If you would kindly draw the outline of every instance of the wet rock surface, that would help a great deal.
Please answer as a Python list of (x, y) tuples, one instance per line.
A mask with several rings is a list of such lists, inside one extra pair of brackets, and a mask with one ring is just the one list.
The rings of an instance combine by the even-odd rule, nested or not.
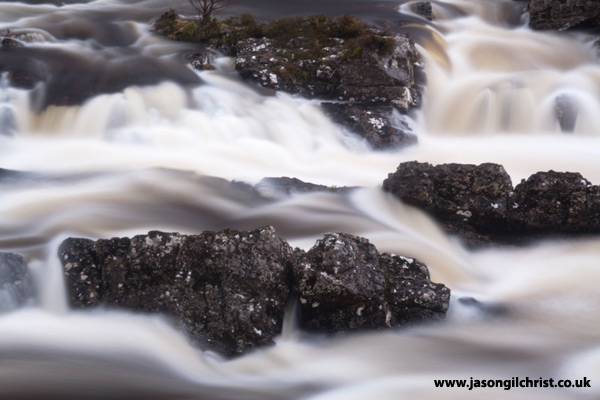
[[(424, 66), (414, 43), (409, 37), (370, 27), (350, 15), (331, 19), (323, 15), (303, 18), (287, 18), (266, 22), (257, 21), (250, 15), (211, 22), (214, 26), (200, 27), (191, 20), (184, 20), (173, 9), (159, 17), (153, 24), (156, 33), (174, 40), (202, 43), (208, 51), (214, 50), (235, 57), (235, 68), (242, 78), (264, 90), (278, 91), (347, 104), (327, 104), (324, 108), (333, 119), (366, 139), (375, 150), (405, 146), (417, 142), (407, 124), (395, 124), (390, 117), (392, 107), (405, 114), (421, 106), (421, 87), (424, 83)], [(196, 69), (210, 69), (206, 51), (185, 59)], [(416, 5), (418, 12), (424, 13), (426, 19), (431, 17), (431, 3), (425, 2)], [(387, 109), (382, 112), (377, 106)]]
[(205, 232), (197, 235), (157, 232), (126, 238), (92, 240), (72, 238), (65, 240), (59, 248), (59, 256), (63, 265), (71, 305), (76, 308), (98, 307), (119, 308), (168, 315), (184, 331), (202, 347), (227, 356), (235, 356), (261, 346), (272, 344), (275, 336), (281, 333), (285, 306), (292, 293), (300, 293), (300, 326), (313, 331), (328, 332), (361, 329), (378, 329), (443, 318), (448, 307), (450, 292), (444, 285), (430, 282), (427, 267), (415, 260), (378, 252), (366, 239), (344, 234), (328, 234), (308, 252), (298, 249), (293, 250), (270, 226), (250, 232), (233, 231)]
[(330, 332), (361, 329), (375, 329), (405, 325), (409, 323), (442, 319), (445, 315), (450, 297), (450, 290), (443, 285), (432, 283), (426, 266), (415, 260), (386, 253), (380, 254), (377, 250), (367, 239), (346, 234), (332, 233), (326, 235), (311, 249), (300, 257), (294, 269), (294, 277), (300, 298), (300, 324), (302, 328), (313, 331)]
[(564, 30), (575, 27), (585, 26), (586, 27), (600, 27), (600, 3), (596, 0), (529, 0), (528, 9), (530, 16), (530, 26), (535, 29), (546, 30), (544, 29)]
[(287, 300), (293, 251), (287, 243), (276, 235), (271, 227), (248, 232), (228, 231), (203, 233), (199, 235), (184, 235), (155, 232), (135, 237), (93, 241), (82, 239), (67, 239), (60, 247), (59, 256), (63, 263), (71, 305), (82, 308), (101, 305), (108, 308), (121, 308), (170, 315), (194, 339), (203, 347), (230, 356), (243, 353), (259, 346), (272, 344), (274, 336), (281, 332), (285, 304)]
[(363, 137), (372, 148), (378, 150), (402, 147), (417, 143), (417, 137), (411, 131), (410, 127), (403, 121), (399, 121), (399, 126), (393, 126), (391, 119), (392, 119), (393, 108), (389, 105), (375, 106), (364, 104), (330, 103), (322, 103), (321, 106), (327, 115), (334, 121), (344, 126)]
[(556, 115), (562, 132), (571, 132), (574, 130), (577, 120), (579, 109), (578, 105), (575, 102), (570, 96), (563, 94), (555, 97), (555, 107)]
[[(409, 125), (393, 126), (390, 116), (393, 107), (405, 114), (421, 105), (421, 91), (414, 78), (422, 69), (420, 58), (412, 40), (400, 35), (387, 38), (393, 42), (391, 51), (384, 55), (375, 50), (356, 47), (352, 51), (345, 47), (343, 39), (331, 38), (335, 45), (322, 47), (320, 57), (300, 58), (295, 54), (309, 51), (312, 42), (303, 38), (294, 38), (284, 46), (280, 46), (273, 40), (266, 38), (250, 38), (238, 43), (238, 53), (236, 61), (236, 68), (242, 77), (263, 87), (301, 95), (305, 97), (341, 101), (346, 103), (322, 103), (324, 110), (334, 121), (343, 125), (364, 138), (376, 150), (403, 146), (415, 143), (417, 138), (410, 133)], [(296, 48), (293, 53), (289, 48)]]
[(431, 2), (427, 1), (428, 2), (420, 2), (412, 3), (410, 6), (411, 11), (417, 14), (422, 16), (426, 19), (432, 22), (433, 18), (432, 6)]
[(269, 177), (261, 180), (255, 187), (259, 192), (267, 195), (267, 197), (279, 197), (278, 194), (286, 195), (299, 194), (318, 192), (347, 193), (357, 187), (342, 187), (321, 185), (303, 181), (297, 178), (285, 177)]
[(436, 166), (427, 163), (407, 162), (399, 165), (397, 171), (389, 175), (382, 185), (384, 189), (406, 203), (426, 210), (436, 218), (448, 232), (461, 236), (469, 244), (475, 245), (492, 242), (517, 243), (529, 235), (592, 234), (600, 233), (600, 187), (592, 185), (578, 173), (547, 171), (536, 173), (513, 188), (510, 178), (501, 165), (487, 163), (478, 166), (467, 164), (444, 164)]
[(33, 283), (26, 263), (22, 256), (11, 253), (0, 253), (0, 314), (14, 310), (20, 307), (33, 302)]
[(406, 37), (397, 35), (388, 39), (393, 40), (393, 48), (387, 55), (381, 55), (375, 50), (369, 50), (358, 47), (351, 52), (343, 46), (344, 40), (338, 39), (338, 45), (324, 48), (320, 58), (300, 58), (288, 49), (294, 47), (297, 54), (311, 43), (300, 38), (294, 39), (284, 47), (277, 45), (274, 40), (266, 38), (252, 38), (239, 42), (236, 63), (236, 68), (242, 77), (254, 81), (263, 86), (307, 97), (347, 101), (361, 103), (377, 103), (392, 104), (405, 112), (420, 105), (420, 91), (415, 85), (415, 68), (420, 68), (420, 58), (413, 42)]

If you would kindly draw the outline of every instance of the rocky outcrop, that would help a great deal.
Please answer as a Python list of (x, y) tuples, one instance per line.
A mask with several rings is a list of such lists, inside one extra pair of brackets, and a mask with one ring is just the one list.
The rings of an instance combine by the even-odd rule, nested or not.
[(344, 40), (333, 38), (335, 45), (324, 47), (319, 55), (305, 58), (311, 42), (302, 38), (295, 39), (283, 46), (277, 45), (274, 40), (266, 38), (252, 38), (239, 42), (236, 68), (242, 77), (255, 82), (264, 87), (301, 95), (310, 98), (317, 98), (348, 102), (340, 104), (323, 102), (324, 111), (335, 121), (364, 137), (374, 149), (386, 149), (415, 143), (416, 139), (407, 125), (393, 126), (391, 119), (392, 106), (405, 113), (421, 104), (420, 90), (415, 80), (415, 70), (421, 70), (420, 58), (413, 42), (405, 36), (387, 37), (391, 44), (391, 49), (383, 55), (379, 50), (354, 47), (352, 51), (344, 44)]
[(33, 286), (30, 274), (26, 263), (22, 256), (11, 253), (0, 253), (0, 314), (14, 310), (22, 306), (33, 302)]
[(203, 347), (230, 356), (242, 353), (262, 345), (272, 344), (274, 336), (281, 332), (285, 304), (288, 298), (293, 249), (269, 227), (249, 232), (226, 231), (220, 232), (205, 232), (199, 235), (184, 235), (155, 232), (130, 238), (117, 238), (106, 240), (67, 239), (60, 247), (59, 254), (64, 266), (70, 302), (74, 307), (81, 308), (101, 305), (110, 308), (121, 308), (170, 315), (194, 339)]
[(303, 38), (293, 39), (284, 46), (277, 45), (274, 40), (266, 38), (250, 38), (238, 43), (238, 52), (236, 62), (236, 68), (242, 77), (256, 82), (263, 86), (309, 97), (363, 103), (392, 104), (405, 112), (420, 105), (420, 92), (415, 85), (414, 68), (421, 68), (420, 58), (413, 42), (405, 36), (388, 37), (391, 49), (383, 53), (375, 49), (370, 50), (362, 47), (355, 47), (351, 50), (344, 46), (344, 39), (335, 39), (336, 45), (325, 47), (316, 55), (308, 55), (310, 40)]
[[(407, 124), (397, 123), (390, 118), (392, 106), (405, 114), (421, 105), (421, 86), (424, 82), (424, 68), (414, 42), (406, 36), (396, 35), (367, 26), (357, 19), (348, 15), (336, 18), (329, 18), (322, 15), (303, 18), (286, 18), (263, 23), (248, 15), (223, 21), (213, 20), (209, 26), (199, 27), (194, 21), (182, 19), (172, 9), (155, 20), (154, 31), (171, 39), (204, 43), (207, 47), (236, 57), (236, 69), (242, 78), (270, 91), (282, 91), (307, 97), (351, 104), (327, 104), (324, 108), (333, 119), (363, 137), (376, 149), (392, 148), (414, 143), (416, 139)], [(201, 52), (186, 58), (191, 65), (198, 69), (206, 69), (208, 52)], [(420, 8), (427, 13), (427, 3), (423, 3)]]
[(397, 171), (389, 175), (382, 187), (404, 202), (426, 210), (436, 218), (447, 231), (462, 237), (470, 244), (479, 244), (492, 241), (501, 242), (518, 242), (528, 235), (593, 234), (600, 233), (600, 187), (592, 185), (578, 173), (548, 171), (536, 173), (513, 188), (510, 178), (501, 165), (487, 163), (479, 165), (449, 164), (434, 166), (427, 163), (407, 162), (399, 165)]
[(308, 330), (330, 332), (360, 329), (376, 329), (403, 325), (416, 322), (440, 319), (444, 317), (449, 304), (450, 290), (443, 285), (432, 283), (426, 266), (415, 260), (386, 253), (380, 254), (377, 250), (367, 239), (345, 234), (330, 233), (318, 241), (314, 247), (300, 257), (294, 271), (295, 280), (300, 298), (301, 327)]
[(530, 27), (541, 30), (548, 29), (564, 30), (575, 27), (581, 26), (600, 27), (600, 3), (596, 0), (529, 0), (528, 8), (530, 16)]
[(269, 227), (249, 232), (228, 230), (220, 232), (204, 232), (198, 235), (155, 232), (130, 238), (117, 238), (95, 241), (71, 238), (61, 244), (58, 253), (64, 269), (71, 306), (78, 308), (96, 307), (119, 308), (168, 315), (203, 348), (216, 351), (227, 356), (234, 356), (273, 342), (273, 338), (281, 332), (285, 305), (297, 292), (300, 297), (300, 325), (306, 329), (329, 332), (345, 330), (383, 328), (443, 318), (448, 307), (450, 292), (444, 285), (430, 283), (427, 267), (415, 260), (378, 252), (366, 239), (344, 234), (328, 234), (306, 253), (299, 249), (294, 250)]

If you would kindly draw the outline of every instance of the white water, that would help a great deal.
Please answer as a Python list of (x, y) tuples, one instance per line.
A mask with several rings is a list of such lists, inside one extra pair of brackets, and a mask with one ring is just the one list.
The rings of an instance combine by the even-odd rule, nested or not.
[[(526, 27), (505, 23), (514, 1), (445, 1), (434, 4), (436, 43), (422, 42), (429, 80), (423, 109), (414, 125), (420, 144), (398, 152), (374, 152), (321, 114), (317, 103), (285, 95), (263, 96), (237, 79), (227, 59), (218, 60), (219, 71), (199, 73), (204, 84), (193, 88), (168, 81), (93, 97), (80, 106), (52, 107), (38, 113), (39, 89), (26, 90), (0, 85), (0, 102), (11, 114), (10, 136), (0, 136), (0, 167), (34, 173), (0, 182), (0, 249), (26, 255), (38, 284), (38, 307), (0, 316), (0, 398), (98, 398), (303, 399), (428, 398), (595, 399), (600, 395), (600, 291), (600, 241), (593, 239), (545, 242), (525, 248), (496, 248), (467, 252), (456, 239), (446, 237), (428, 217), (381, 192), (381, 182), (402, 160), (503, 164), (515, 183), (539, 170), (577, 171), (593, 183), (600, 184), (600, 66), (588, 40), (582, 35), (530, 32)], [(76, 312), (67, 309), (56, 246), (67, 236), (106, 237), (137, 234), (156, 229), (189, 233), (228, 227), (250, 229), (270, 223), (294, 245), (309, 248), (324, 232), (340, 231), (366, 236), (381, 250), (418, 258), (430, 266), (433, 281), (444, 282), (454, 293), (447, 321), (436, 326), (324, 338), (308, 336), (288, 325), (276, 346), (227, 362), (194, 349), (159, 317), (106, 311)], [(26, 44), (31, 48), (57, 49), (92, 55), (99, 45), (88, 39), (66, 39), (51, 21), (82, 29), (79, 17), (101, 18), (101, 12), (123, 14), (119, 28), (136, 39), (124, 46), (136, 53), (165, 59), (183, 47), (152, 36), (137, 10), (123, 2), (100, 1), (61, 7), (0, 3), (0, 28), (39, 29), (42, 40)], [(208, 176), (255, 182), (266, 176), (290, 176), (327, 185), (358, 185), (366, 187), (346, 196), (324, 193), (292, 197), (273, 203), (259, 203)], [(509, 379), (515, 376), (550, 379), (592, 379), (592, 389), (436, 389), (432, 379)], [(580, 105), (578, 121), (573, 133), (561, 133), (553, 113), (555, 95), (566, 92)], [(473, 296), (485, 303), (504, 305), (510, 312), (503, 317), (490, 316), (457, 301), (462, 296)], [(112, 54), (114, 64), (128, 55), (117, 47), (100, 46), (103, 55)], [(103, 38), (106, 28), (99, 23), (91, 32)]]

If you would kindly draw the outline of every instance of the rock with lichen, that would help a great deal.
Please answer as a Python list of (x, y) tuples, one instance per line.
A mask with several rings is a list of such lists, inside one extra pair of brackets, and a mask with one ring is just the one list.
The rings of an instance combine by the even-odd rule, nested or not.
[[(201, 41), (210, 48), (236, 57), (235, 67), (242, 78), (264, 89), (282, 91), (310, 98), (317, 98), (346, 104), (326, 106), (335, 120), (366, 139), (374, 149), (384, 149), (404, 146), (416, 142), (416, 136), (411, 135), (409, 125), (398, 126), (389, 116), (390, 112), (373, 114), (376, 107), (394, 108), (405, 114), (420, 106), (424, 71), (423, 63), (413, 41), (407, 36), (397, 35), (368, 26), (356, 18), (348, 15), (332, 18), (323, 15), (300, 18), (284, 18), (265, 23), (259, 22), (249, 15), (223, 20), (213, 19), (208, 26), (199, 28), (195, 36), (191, 34), (193, 21), (184, 21), (172, 10), (160, 16), (154, 24), (155, 32), (175, 40)], [(203, 69), (202, 63), (194, 62), (196, 68)]]
[(273, 338), (281, 332), (285, 304), (288, 298), (290, 273), (293, 260), (293, 249), (270, 227), (247, 232), (229, 230), (218, 232), (204, 232), (198, 235), (182, 235), (175, 233), (154, 232), (129, 238), (117, 238), (95, 241), (71, 238), (61, 243), (59, 256), (63, 264), (70, 304), (78, 309), (100, 306), (107, 308), (121, 308), (143, 312), (158, 313), (168, 316), (202, 347), (229, 356), (240, 354), (261, 346), (273, 344)]
[(378, 329), (404, 325), (419, 322), (443, 319), (449, 306), (450, 290), (442, 284), (437, 284), (430, 281), (427, 266), (415, 260), (386, 253), (380, 254), (375, 247), (367, 239), (340, 233), (329, 233), (317, 242), (313, 248), (300, 256), (294, 270), (294, 278), (300, 301), (300, 327), (311, 331), (332, 332), (348, 330)]
[(93, 240), (69, 238), (59, 246), (59, 256), (63, 265), (69, 300), (74, 308), (104, 307), (167, 315), (201, 347), (228, 356), (239, 355), (261, 346), (273, 344), (273, 339), (281, 333), (285, 306), (296, 293), (300, 294), (301, 326), (306, 329), (326, 332), (393, 327), (443, 318), (448, 307), (450, 292), (444, 285), (432, 283), (426, 266), (415, 260), (379, 252), (367, 239), (345, 234), (327, 234), (308, 252), (298, 249), (294, 250), (270, 227), (245, 232), (229, 230), (188, 235), (155, 231), (134, 237)]
[(345, 46), (346, 40), (341, 38), (330, 38), (333, 44), (314, 50), (309, 47), (309, 42), (303, 45), (302, 38), (295, 38), (282, 45), (270, 38), (251, 38), (238, 42), (237, 49), (236, 68), (243, 78), (254, 81), (264, 87), (302, 95), (306, 97), (345, 101), (356, 103), (390, 104), (405, 112), (420, 105), (420, 92), (415, 83), (414, 69), (420, 67), (420, 58), (413, 42), (404, 36), (376, 36), (387, 43), (385, 50), (375, 46), (371, 48), (357, 45)]
[(323, 102), (321, 106), (325, 112), (331, 119), (358, 134), (374, 149), (378, 150), (402, 147), (417, 143), (417, 139), (406, 122), (398, 118), (394, 124), (394, 111), (390, 105), (379, 105), (359, 104), (337, 103)]
[(532, 28), (541, 30), (548, 29), (564, 30), (576, 27), (600, 27), (600, 2), (597, 0), (529, 0), (528, 7), (530, 18), (529, 24)]
[(479, 165), (463, 164), (443, 164), (435, 166), (414, 161), (400, 164), (395, 172), (390, 174), (383, 184), (383, 189), (406, 203), (423, 209), (437, 219), (445, 230), (462, 238), (469, 244), (476, 245), (493, 242), (506, 243), (518, 243), (528, 237), (544, 235), (589, 234), (600, 234), (600, 186), (593, 185), (578, 173), (549, 171), (536, 173), (513, 188), (510, 178), (502, 166), (489, 163)]

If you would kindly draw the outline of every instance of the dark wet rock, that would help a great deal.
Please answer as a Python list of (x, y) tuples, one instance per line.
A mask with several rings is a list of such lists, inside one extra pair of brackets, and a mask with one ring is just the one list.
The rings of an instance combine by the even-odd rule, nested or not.
[(299, 193), (325, 192), (342, 193), (346, 193), (356, 188), (354, 187), (343, 187), (319, 185), (308, 182), (306, 182), (296, 178), (284, 177), (270, 177), (264, 178), (256, 185), (257, 190), (262, 193), (266, 193), (269, 197), (277, 197), (278, 193), (289, 195)]
[(22, 256), (11, 253), (0, 253), (0, 314), (14, 310), (25, 305), (33, 303), (33, 283), (26, 263)]
[(300, 327), (311, 331), (332, 332), (344, 330), (375, 329), (404, 325), (417, 322), (442, 319), (445, 315), (450, 300), (450, 290), (441, 284), (435, 284), (430, 281), (427, 267), (416, 260), (385, 253), (381, 254), (367, 239), (340, 233), (331, 233), (325, 235), (314, 247), (300, 257), (294, 269), (295, 284), (300, 297)]
[[(358, 47), (352, 51), (347, 48), (342, 39), (337, 39), (332, 46), (324, 47), (319, 57), (300, 58), (295, 54), (308, 51), (309, 43), (304, 43), (301, 38), (293, 39), (294, 43), (279, 47), (274, 40), (266, 38), (251, 38), (239, 42), (236, 68), (243, 78), (257, 83), (263, 87), (301, 95), (306, 97), (347, 102), (351, 104), (326, 103), (323, 108), (334, 120), (365, 138), (374, 149), (384, 149), (408, 145), (416, 142), (416, 137), (410, 133), (409, 125), (394, 126), (391, 120), (392, 106), (404, 114), (421, 105), (421, 96), (419, 86), (415, 79), (421, 69), (420, 59), (413, 42), (404, 36), (387, 37), (394, 45), (386, 56), (375, 50), (369, 50)], [(289, 48), (296, 48), (293, 53)]]
[[(348, 15), (336, 18), (329, 18), (323, 15), (303, 18), (285, 18), (264, 23), (257, 21), (250, 15), (220, 21), (214, 20), (214, 26), (198, 28), (195, 22), (184, 20), (171, 10), (155, 20), (154, 27), (155, 32), (170, 39), (203, 43), (209, 49), (236, 57), (236, 69), (242, 78), (258, 86), (261, 90), (282, 91), (310, 98), (353, 103), (347, 111), (341, 106), (329, 109), (337, 121), (364, 137), (377, 149), (402, 146), (414, 143), (417, 138), (410, 133), (409, 125), (394, 126), (387, 115), (368, 116), (372, 113), (382, 114), (371, 109), (371, 105), (386, 105), (390, 111), (392, 106), (405, 115), (421, 105), (421, 88), (425, 81), (423, 63), (413, 41), (405, 35), (396, 35), (366, 25), (357, 19)], [(206, 69), (205, 55), (200, 55), (198, 60), (188, 60), (196, 69)], [(379, 121), (370, 123), (375, 118)]]
[(2, 47), (22, 47), (23, 45), (24, 44), (20, 41), (16, 39), (9, 37), (3, 37), (0, 42)]
[(417, 137), (411, 133), (411, 129), (405, 122), (400, 120), (401, 127), (394, 126), (392, 122), (393, 116), (393, 108), (389, 105), (382, 105), (376, 106), (365, 104), (331, 103), (322, 103), (321, 106), (327, 115), (334, 121), (346, 127), (364, 138), (371, 147), (378, 150), (402, 147), (417, 143)]
[(530, 26), (535, 29), (545, 30), (548, 29), (565, 30), (570, 28), (582, 26), (595, 27), (600, 27), (600, 2), (596, 0), (529, 0), (528, 8), (530, 16)]
[(383, 184), (384, 190), (390, 192), (406, 203), (422, 208), (440, 220), (447, 230), (463, 235), (500, 233), (506, 230), (507, 193), (513, 188), (510, 178), (502, 166), (490, 163), (481, 165), (449, 164), (434, 166), (427, 163), (407, 162), (401, 164), (395, 173), (389, 175)]
[(300, 52), (309, 43), (303, 44), (301, 38), (295, 39), (298, 43), (279, 46), (270, 38), (250, 38), (238, 43), (238, 55), (236, 61), (236, 68), (242, 77), (254, 81), (263, 86), (309, 97), (364, 103), (380, 103), (393, 104), (404, 112), (420, 105), (420, 92), (415, 85), (414, 74), (415, 64), (419, 64), (420, 58), (413, 42), (404, 36), (396, 36), (388, 39), (393, 40), (393, 48), (387, 55), (381, 55), (375, 50), (366, 50), (358, 47), (352, 52), (343, 46), (344, 41), (340, 38), (337, 45), (323, 48), (321, 56), (307, 59), (299, 57), (288, 49), (296, 48), (295, 52)]
[(528, 235), (553, 235), (571, 233), (589, 234), (600, 233), (600, 188), (591, 184), (579, 174), (566, 172), (540, 172), (523, 181), (513, 189), (511, 181), (502, 166), (495, 164), (482, 164), (478, 166), (466, 164), (444, 164), (436, 166), (427, 163), (407, 162), (400, 164), (395, 173), (390, 174), (383, 184), (383, 189), (405, 202), (425, 210), (435, 217), (448, 232), (461, 236), (468, 244), (475, 245), (490, 242), (517, 243)]
[(558, 121), (562, 131), (565, 132), (571, 132), (574, 130), (577, 119), (579, 109), (575, 103), (569, 95), (561, 94), (555, 98), (555, 108)]
[(131, 238), (115, 238), (108, 240), (67, 239), (60, 247), (59, 256), (64, 266), (70, 302), (76, 308), (100, 306), (166, 314), (178, 321), (184, 330), (203, 347), (229, 356), (244, 353), (257, 347), (272, 344), (275, 336), (281, 332), (285, 304), (288, 298), (290, 273), (293, 260), (293, 249), (271, 229), (267, 227), (249, 232), (227, 231), (207, 232), (197, 235), (182, 235), (174, 233), (153, 232)]
[(552, 233), (556, 232), (575, 233), (600, 233), (600, 203), (597, 194), (599, 188), (590, 183), (578, 173), (548, 171), (536, 173), (516, 186), (513, 194), (509, 196), (509, 230), (526, 233)]
[(190, 64), (194, 69), (199, 70), (214, 70), (215, 68), (211, 63), (211, 59), (210, 55), (208, 51), (204, 52), (197, 52), (186, 55), (186, 62)]
[(431, 2), (427, 1), (428, 2), (417, 2), (410, 4), (410, 8), (413, 13), (423, 16), (426, 19), (430, 21), (433, 19), (432, 8)]
[(168, 315), (202, 347), (229, 356), (238, 355), (258, 347), (272, 344), (275, 336), (281, 333), (284, 309), (292, 293), (299, 294), (301, 326), (309, 330), (327, 332), (362, 329), (376, 329), (442, 319), (449, 305), (450, 290), (443, 285), (430, 282), (427, 267), (418, 261), (385, 253), (380, 254), (367, 239), (345, 234), (328, 234), (309, 251), (294, 250), (269, 227), (249, 232), (228, 230), (189, 235), (156, 231), (134, 237), (94, 240), (70, 238), (61, 243), (58, 253), (64, 269), (70, 303), (75, 308), (101, 307), (126, 309)]

